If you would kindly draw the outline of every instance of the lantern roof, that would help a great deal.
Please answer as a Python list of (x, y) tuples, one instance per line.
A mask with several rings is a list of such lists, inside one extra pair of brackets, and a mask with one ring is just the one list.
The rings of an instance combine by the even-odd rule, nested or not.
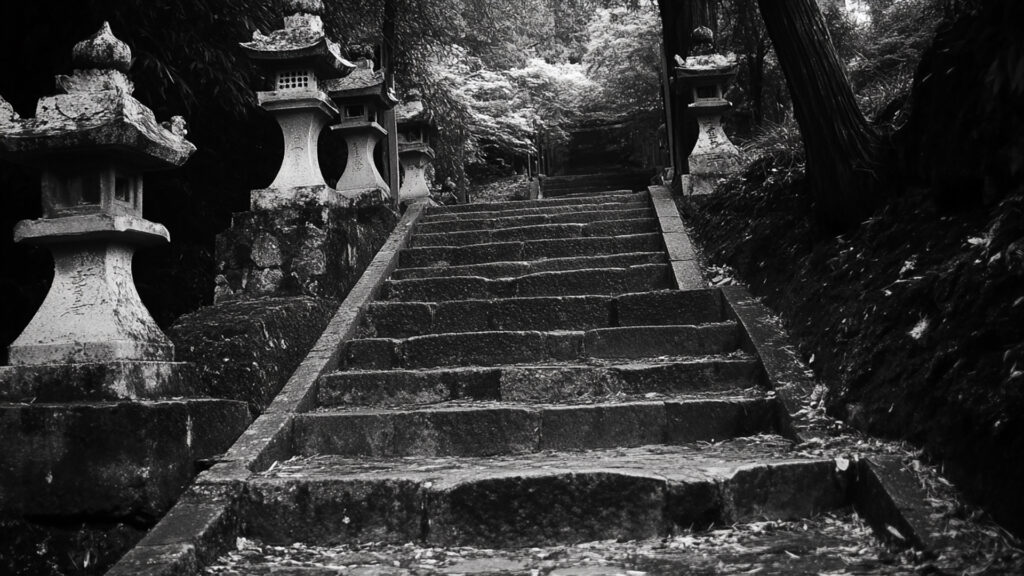
[(322, 86), (333, 100), (367, 101), (382, 109), (390, 109), (399, 102), (392, 89), (386, 87), (384, 69), (374, 70), (374, 62), (369, 59), (363, 59), (356, 62), (354, 71), (346, 77), (331, 79), (324, 82)]
[(252, 41), (241, 43), (243, 49), (249, 57), (265, 68), (278, 69), (299, 66), (309, 66), (324, 77), (343, 76), (347, 75), (354, 69), (354, 65), (342, 56), (340, 45), (326, 36), (321, 16), (324, 9), (322, 0), (285, 0), (284, 5), (285, 11), (291, 14), (285, 17), (283, 28), (264, 34), (258, 30), (254, 31)]
[(133, 86), (126, 73), (131, 61), (131, 49), (113, 35), (108, 24), (104, 23), (98, 32), (73, 48), (73, 61), (76, 68), (70, 76), (57, 75), (56, 80), (58, 94), (41, 98), (37, 104), (34, 118), (19, 118), (9, 106), (0, 105), (0, 152), (14, 159), (29, 163), (46, 163), (56, 158), (94, 158), (98, 156), (116, 157), (117, 161), (145, 169), (169, 168), (183, 164), (196, 149), (186, 138), (185, 122), (179, 116), (164, 124), (157, 123), (152, 111), (132, 96)]

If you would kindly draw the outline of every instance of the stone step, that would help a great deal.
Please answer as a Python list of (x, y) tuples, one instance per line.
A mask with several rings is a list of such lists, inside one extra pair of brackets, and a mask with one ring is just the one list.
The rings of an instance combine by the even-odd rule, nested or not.
[(567, 402), (623, 395), (658, 395), (744, 389), (759, 386), (761, 371), (756, 359), (741, 353), (691, 358), (640, 360), (627, 363), (529, 365), (380, 371), (368, 370), (340, 371), (321, 377), (318, 387), (318, 405), (322, 407), (349, 406), (398, 406), (404, 404), (424, 404), (463, 400), (486, 400), (520, 402)]
[[(653, 446), (574, 453), (544, 453), (494, 458), (432, 458), (356, 459), (326, 456), (292, 459), (256, 476), (248, 485), (242, 520), (247, 537), (278, 544), (406, 543), (421, 542), (434, 546), (477, 546), (494, 549), (666, 536), (692, 527), (727, 526), (739, 522), (808, 517), (849, 505), (849, 472), (839, 471), (831, 458), (810, 458), (787, 453), (786, 441), (764, 436), (750, 447), (738, 440), (710, 446)], [(589, 571), (564, 574), (613, 574)]]
[(729, 353), (739, 348), (739, 329), (734, 321), (696, 326), (646, 326), (603, 328), (581, 331), (491, 331), (430, 334), (405, 338), (357, 338), (344, 343), (343, 356), (346, 369), (426, 368), (444, 366), (487, 366), (507, 364), (610, 358), (653, 358), (661, 356), (692, 356)]
[(592, 186), (577, 186), (561, 188), (552, 188), (543, 190), (543, 196), (547, 199), (567, 199), (585, 198), (608, 194), (619, 194), (631, 191), (627, 189), (620, 190), (621, 185), (606, 185), (597, 184)]
[(412, 247), (400, 252), (400, 267), (428, 267), (442, 265), (453, 266), (505, 261), (524, 261), (554, 258), (606, 255), (633, 252), (654, 252), (664, 250), (662, 236), (659, 232), (624, 236), (537, 240), (518, 242), (489, 243), (466, 246)]
[(651, 207), (650, 200), (646, 194), (631, 194), (627, 200), (609, 202), (581, 204), (557, 204), (561, 201), (551, 200), (539, 200), (535, 202), (545, 202), (555, 204), (548, 206), (516, 208), (509, 208), (498, 210), (474, 212), (428, 213), (422, 216), (421, 223), (454, 222), (465, 220), (480, 220), (492, 218), (509, 218), (529, 216), (543, 216), (561, 214), (584, 214), (592, 212), (614, 212), (626, 210), (641, 210)]
[(777, 432), (781, 414), (775, 400), (748, 396), (715, 397), (644, 401), (625, 401), (570, 405), (471, 401), (452, 402), (407, 409), (349, 408), (298, 414), (293, 424), (293, 450), (296, 455), (334, 454), (354, 457), (453, 456), (489, 456), (532, 453), (545, 450), (573, 451), (719, 440), (752, 434)]
[(474, 276), (387, 280), (384, 289), (384, 298), (388, 300), (432, 302), (454, 300), (519, 297), (617, 294), (668, 289), (675, 287), (670, 265), (664, 264), (647, 264), (623, 268), (601, 268), (561, 271), (541, 272), (517, 277), (492, 279)]
[(629, 220), (656, 217), (652, 207), (645, 207), (630, 209), (571, 211), (552, 214), (546, 213), (542, 214), (450, 220), (425, 222), (418, 225), (416, 229), (417, 234), (432, 233), (446, 233), (462, 231), (489, 230), (551, 224), (574, 223), (587, 223), (611, 220)]
[(545, 224), (507, 228), (415, 234), (412, 240), (413, 247), (446, 246), (461, 246), (494, 242), (524, 241), (546, 239), (578, 238), (604, 236), (616, 236), (656, 232), (660, 231), (658, 218), (644, 218), (640, 219), (598, 221), (587, 223), (573, 223)]
[(400, 338), (442, 332), (477, 332), (499, 330), (580, 330), (622, 326), (685, 325), (719, 322), (725, 319), (719, 289), (708, 290), (643, 292), (606, 296), (565, 296), (424, 302), (378, 301), (369, 306), (360, 334), (364, 337)]
[(647, 264), (667, 264), (667, 255), (663, 252), (637, 252), (610, 255), (558, 258), (531, 261), (499, 262), (459, 266), (439, 266), (397, 269), (392, 273), (391, 278), (397, 280), (421, 278), (476, 276), (494, 279), (519, 276), (540, 272), (614, 267), (619, 268)]
[(499, 211), (509, 209), (538, 208), (545, 208), (553, 206), (579, 206), (591, 204), (644, 202), (649, 202), (649, 195), (645, 192), (613, 194), (566, 199), (546, 199), (483, 203), (462, 204), (458, 205), (434, 207), (430, 209), (427, 215), (429, 220), (429, 216), (443, 214)]
[[(923, 568), (900, 554), (895, 561), (890, 543), (864, 531), (864, 520), (853, 509), (826, 510), (816, 516), (791, 519), (780, 516), (769, 524), (757, 519), (726, 526), (679, 526), (670, 533), (639, 539), (607, 531), (599, 532), (612, 538), (587, 538), (594, 533), (581, 532), (582, 543), (496, 549), (461, 546), (439, 547), (423, 540), (416, 541), (388, 544), (379, 542), (314, 545), (278, 546), (250, 538), (240, 541), (241, 549), (232, 549), (206, 571), (219, 576), (338, 576), (342, 574), (393, 574), (397, 576), (501, 575), (592, 576), (632, 576), (738, 574), (783, 575), (806, 574), (888, 574), (922, 572)], [(956, 569), (945, 568), (945, 573), (967, 573), (980, 570), (966, 566), (980, 562), (968, 561)]]

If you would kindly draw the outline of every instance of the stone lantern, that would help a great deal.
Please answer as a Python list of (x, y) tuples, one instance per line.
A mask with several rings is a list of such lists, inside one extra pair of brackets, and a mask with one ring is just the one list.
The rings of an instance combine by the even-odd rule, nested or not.
[(395, 108), (398, 124), (398, 144), (400, 164), (404, 174), (399, 192), (399, 200), (403, 203), (408, 203), (423, 199), (429, 198), (429, 185), (426, 178), (426, 169), (434, 158), (434, 152), (430, 145), (430, 134), (432, 127), (419, 95), (414, 93), (408, 101)]
[(737, 74), (737, 62), (734, 54), (718, 54), (711, 48), (712, 36), (710, 29), (704, 27), (694, 30), (693, 37), (695, 46), (693, 55), (684, 60), (676, 56), (677, 65), (676, 70), (677, 86), (690, 92), (693, 102), (687, 107), (688, 116), (696, 120), (699, 128), (698, 139), (689, 157), (689, 186), (683, 186), (687, 193), (700, 194), (712, 192), (716, 180), (739, 170), (741, 157), (739, 151), (724, 132), (721, 121), (722, 114), (731, 109), (732, 104), (723, 97)]
[(282, 130), (284, 141), (284, 158), (275, 179), (267, 189), (252, 191), (252, 209), (275, 207), (310, 200), (322, 204), (336, 203), (338, 195), (325, 182), (320, 169), (317, 150), (320, 133), (338, 114), (338, 109), (324, 91), (324, 81), (346, 76), (354, 69), (353, 64), (342, 58), (339, 45), (325, 36), (321, 15), (324, 9), (323, 0), (285, 0), (285, 10), (291, 14), (285, 17), (284, 28), (265, 35), (256, 30), (252, 41), (242, 44), (244, 51), (266, 72), (272, 83), (272, 90), (257, 92), (260, 105), (274, 115)]
[(377, 169), (374, 160), (374, 150), (377, 144), (388, 133), (378, 121), (381, 113), (394, 107), (397, 103), (396, 97), (385, 85), (385, 76), (382, 70), (374, 70), (373, 60), (363, 59), (356, 64), (356, 70), (347, 77), (327, 82), (326, 89), (340, 110), (340, 122), (330, 128), (345, 137), (347, 145), (347, 162), (343, 173), (335, 187), (344, 197), (353, 198), (370, 196), (373, 200), (390, 198), (390, 189)]
[[(131, 96), (133, 86), (127, 75), (131, 58), (130, 48), (114, 36), (106, 22), (98, 33), (73, 47), (74, 74), (56, 77), (59, 94), (39, 99), (34, 118), (21, 119), (6, 104), (0, 112), (0, 153), (14, 161), (41, 167), (43, 218), (18, 222), (14, 232), (15, 241), (47, 246), (55, 259), (55, 274), (48, 295), (28, 326), (8, 349), (12, 368), (34, 368), (37, 376), (48, 367), (71, 364), (108, 364), (103, 373), (130, 371), (138, 375), (138, 364), (147, 364), (150, 379), (141, 386), (157, 386), (173, 365), (173, 345), (160, 330), (141, 301), (134, 285), (131, 262), (137, 246), (168, 242), (169, 233), (162, 225), (143, 219), (143, 172), (181, 166), (196, 149), (185, 138), (185, 123), (179, 116), (160, 126), (149, 109)], [(4, 387), (26, 372), (3, 368), (0, 379)]]

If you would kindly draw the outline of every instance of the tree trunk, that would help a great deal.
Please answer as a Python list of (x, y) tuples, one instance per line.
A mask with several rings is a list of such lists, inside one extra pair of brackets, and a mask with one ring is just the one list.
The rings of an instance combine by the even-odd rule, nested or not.
[(880, 137), (860, 112), (842, 65), (832, 44), (822, 15), (814, 0), (759, 0), (760, 10), (786, 78), (806, 152), (808, 180), (820, 224), (830, 230), (841, 230), (855, 226), (871, 215), (880, 185), (875, 170), (879, 159)]

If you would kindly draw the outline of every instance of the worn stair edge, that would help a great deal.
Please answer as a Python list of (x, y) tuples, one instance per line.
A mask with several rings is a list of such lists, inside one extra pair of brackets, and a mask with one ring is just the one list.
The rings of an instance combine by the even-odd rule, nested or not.
[(456, 266), (440, 266), (396, 269), (390, 279), (397, 280), (432, 278), (445, 278), (467, 276), (477, 276), (493, 279), (531, 274), (540, 272), (567, 271), (583, 269), (608, 267), (615, 268), (649, 264), (667, 264), (666, 255), (662, 252), (630, 252), (618, 254), (554, 258), (530, 261), (506, 261)]
[(683, 326), (640, 326), (550, 331), (529, 330), (440, 333), (402, 338), (360, 338), (347, 341), (344, 356), (344, 366), (348, 369), (383, 370), (397, 368), (430, 368), (444, 366), (485, 366), (558, 361), (572, 361), (595, 358), (614, 359), (634, 359), (664, 356), (698, 356), (729, 353), (739, 349), (739, 335), (737, 325), (731, 322)]
[(685, 225), (682, 221), (670, 189), (664, 186), (649, 186), (648, 190), (651, 201), (657, 215), (666, 251), (673, 270), (673, 274), (678, 288), (683, 289), (691, 289), (702, 288), (707, 286), (700, 271), (692, 243)]
[(516, 261), (591, 255), (608, 255), (625, 252), (650, 252), (663, 250), (663, 242), (659, 232), (613, 237), (596, 237), (536, 240), (513, 242), (489, 243), (464, 246), (416, 247), (404, 249), (400, 257), (400, 267), (427, 267), (443, 262), (449, 265), (464, 265), (503, 261)]
[(796, 415), (802, 410), (804, 402), (812, 395), (815, 385), (813, 377), (798, 359), (795, 344), (782, 329), (780, 320), (765, 306), (751, 295), (746, 288), (739, 286), (721, 287), (726, 316), (738, 321), (742, 348), (759, 359), (762, 365), (765, 385), (774, 391), (785, 410), (782, 414), (786, 417), (786, 422), (781, 423), (781, 428), (789, 436), (800, 441), (804, 441), (815, 435), (814, 431), (800, 425)]
[(566, 205), (514, 208), (474, 212), (427, 213), (421, 221), (425, 224), (432, 224), (442, 222), (455, 222), (459, 221), (504, 218), (512, 218), (530, 216), (557, 215), (628, 210), (651, 210), (647, 194), (643, 195), (631, 195), (627, 201)]
[(316, 385), (320, 376), (335, 370), (340, 356), (341, 344), (357, 330), (367, 306), (374, 298), (393, 269), (397, 267), (399, 254), (407, 243), (415, 224), (428, 206), (425, 202), (410, 204), (387, 240), (338, 309), (319, 339), (268, 408), (246, 431), (212, 468), (200, 474), (189, 489), (189, 497), (180, 499), (146, 536), (107, 572), (107, 576), (193, 576), (234, 544), (241, 528), (236, 518), (237, 492), (252, 473), (270, 466), (274, 460), (291, 457), (293, 421), (297, 413), (311, 408), (316, 399)]
[(534, 453), (544, 451), (574, 451), (720, 440), (763, 433), (776, 433), (778, 405), (774, 399), (739, 397), (689, 399), (683, 398), (655, 401), (610, 402), (580, 405), (545, 405), (491, 402), (430, 406), (413, 409), (358, 408), (300, 414), (295, 420), (295, 453), (306, 456), (327, 454), (379, 458), (413, 456), (465, 456), (478, 457)]
[(417, 225), (417, 234), (444, 232), (464, 232), (486, 230), (495, 230), (535, 225), (597, 222), (611, 220), (623, 220), (649, 218), (653, 216), (653, 211), (648, 207), (637, 207), (639, 208), (607, 210), (600, 209), (567, 211), (559, 213), (549, 213), (541, 214), (462, 219), (423, 222)]
[(474, 478), (453, 484), (433, 482), (428, 474), (386, 475), (376, 478), (329, 476), (310, 481), (290, 478), (259, 478), (254, 484), (244, 512), (251, 537), (283, 545), (296, 541), (330, 544), (372, 541), (399, 543), (418, 541), (437, 546), (471, 545), (502, 548), (560, 544), (609, 539), (639, 539), (666, 535), (672, 531), (697, 526), (704, 528), (762, 519), (790, 519), (844, 507), (849, 504), (849, 472), (838, 471), (830, 459), (790, 459), (775, 462), (740, 464), (730, 471), (697, 478), (671, 478), (640, 466), (629, 468), (579, 464), (553, 470), (538, 468), (516, 471), (479, 472)]
[(616, 220), (605, 220), (583, 223), (550, 223), (503, 228), (445, 232), (417, 233), (412, 244), (417, 247), (446, 246), (462, 246), (498, 242), (523, 241), (551, 239), (578, 238), (640, 234), (658, 231), (659, 227), (657, 218), (647, 218)]
[(538, 297), (453, 300), (437, 302), (414, 302), (380, 301), (370, 304), (361, 335), (365, 337), (399, 338), (436, 333), (475, 332), (501, 330), (579, 330), (598, 328), (628, 326), (689, 325), (720, 322), (725, 319), (720, 292), (717, 288), (691, 291), (668, 290), (626, 293), (613, 295), (542, 296)]
[(631, 192), (625, 193), (566, 199), (550, 199), (528, 200), (486, 203), (461, 204), (452, 206), (435, 207), (430, 209), (430, 214), (442, 214), (480, 212), (499, 211), (505, 209), (528, 208), (535, 208), (549, 206), (563, 206), (618, 202), (632, 202), (647, 198), (646, 192)]
[(735, 391), (758, 386), (760, 365), (750, 357), (708, 356), (700, 358), (661, 362), (638, 361), (606, 366), (595, 366), (579, 364), (527, 365), (484, 367), (454, 367), (424, 370), (340, 371), (323, 376), (318, 388), (318, 407), (325, 408), (342, 406), (393, 407), (412, 404), (423, 405), (462, 400), (482, 400), (555, 403), (597, 399), (624, 394), (636, 396), (647, 394), (677, 394), (685, 392)]
[(538, 272), (516, 277), (492, 279), (476, 276), (443, 277), (386, 281), (384, 298), (389, 301), (439, 301), (502, 298), (518, 296), (540, 296), (607, 295), (668, 289), (672, 287), (671, 268), (664, 264), (642, 264), (625, 268), (600, 268)]

